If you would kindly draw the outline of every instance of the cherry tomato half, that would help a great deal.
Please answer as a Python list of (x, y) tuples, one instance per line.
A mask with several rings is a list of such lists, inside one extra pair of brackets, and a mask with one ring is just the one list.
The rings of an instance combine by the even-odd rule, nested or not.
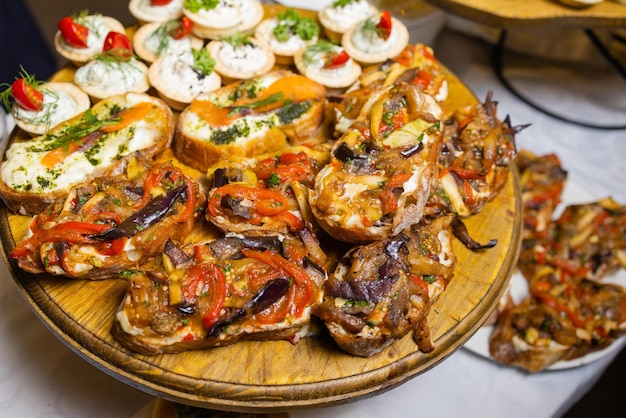
[(389, 38), (392, 28), (392, 20), (390, 12), (384, 9), (381, 13), (381, 17), (378, 24), (377, 23), (377, 28), (380, 34), (385, 40)]
[(11, 86), (11, 93), (16, 104), (21, 107), (28, 110), (35, 111), (40, 110), (43, 104), (43, 93), (35, 87), (27, 83), (23, 77), (19, 79), (15, 80)]
[(128, 37), (124, 34), (117, 32), (112, 31), (107, 34), (104, 42), (102, 51), (105, 52), (112, 51), (110, 52), (114, 54), (123, 59), (127, 59), (131, 58), (133, 50), (131, 42)]
[(169, 4), (173, 0), (151, 0), (151, 5), (154, 6), (164, 6)]
[(191, 33), (193, 23), (192, 20), (185, 16), (179, 21), (174, 23), (171, 27), (168, 32), (170, 36), (174, 39), (181, 39), (187, 36)]
[(74, 21), (72, 17), (67, 16), (61, 19), (58, 24), (58, 27), (65, 42), (72, 46), (78, 48), (85, 48), (88, 46), (87, 41), (89, 33), (89, 29), (85, 26), (78, 23)]
[(323, 68), (330, 69), (338, 68), (344, 65), (350, 58), (349, 54), (344, 50), (342, 50), (342, 51), (332, 55)]

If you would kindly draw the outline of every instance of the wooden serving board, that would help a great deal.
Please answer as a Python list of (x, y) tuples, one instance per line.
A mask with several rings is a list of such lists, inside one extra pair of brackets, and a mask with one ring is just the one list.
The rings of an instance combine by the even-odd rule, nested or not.
[(611, 0), (607, 0), (586, 8), (576, 8), (568, 7), (554, 0), (426, 0), (431, 4), (451, 13), (474, 21), (493, 26), (510, 27), (551, 26), (577, 28), (622, 28), (626, 26), (626, 6)]
[[(509, 179), (500, 195), (480, 212), (465, 221), (473, 238), (480, 242), (497, 239), (498, 243), (493, 249), (472, 253), (456, 240), (453, 245), (459, 261), (452, 281), (445, 292), (433, 305), (428, 319), (435, 350), (427, 354), (419, 352), (410, 334), (372, 358), (355, 357), (341, 351), (327, 334), (303, 339), (295, 346), (285, 341), (241, 342), (231, 346), (174, 354), (151, 356), (139, 355), (121, 346), (109, 335), (114, 316), (127, 288), (125, 280), (86, 281), (66, 279), (45, 274), (33, 275), (20, 270), (7, 255), (25, 235), (30, 218), (10, 213), (3, 204), (0, 208), (0, 233), (5, 261), (19, 289), (27, 302), (49, 329), (74, 351), (103, 371), (133, 386), (153, 395), (188, 404), (222, 410), (253, 412), (286, 411), (344, 403), (386, 391), (434, 367), (463, 345), (479, 328), (490, 314), (504, 292), (517, 261), (521, 243), (521, 199), (516, 171), (512, 171)], [(477, 102), (475, 96), (454, 76), (450, 75), (450, 95), (444, 106), (446, 113)], [(54, 76), (53, 81), (73, 80), (74, 68), (66, 67)], [(11, 140), (27, 140), (26, 135), (17, 129), (12, 136)], [(161, 158), (174, 158), (168, 149)], [(203, 174), (189, 169), (198, 178)]]

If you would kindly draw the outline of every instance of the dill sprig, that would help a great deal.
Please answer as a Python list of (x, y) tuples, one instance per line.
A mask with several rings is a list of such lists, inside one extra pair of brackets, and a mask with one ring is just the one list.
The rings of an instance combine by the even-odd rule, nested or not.
[[(20, 79), (24, 79), (26, 84), (30, 86), (39, 90), (45, 82), (38, 80), (35, 75), (28, 73), (20, 64), (20, 71), (15, 78), (15, 82)], [(14, 99), (12, 93), (12, 84), (6, 83), (2, 83), (0, 86), (5, 89), (0, 93), (0, 102), (9, 112), (14, 102)]]
[(247, 45), (252, 45), (253, 43), (251, 39), (253, 35), (249, 34), (245, 34), (240, 32), (238, 32), (226, 38), (225, 41), (232, 46), (233, 49), (239, 48), (239, 47)]
[(279, 101), (283, 98), (283, 92), (277, 92), (263, 99), (256, 102), (251, 103), (244, 105), (234, 106), (228, 114), (229, 117), (241, 112), (245, 109), (252, 109), (265, 106)]
[(306, 47), (305, 52), (303, 56), (304, 62), (308, 65), (312, 63), (316, 58), (317, 56), (322, 55), (323, 58), (326, 58), (329, 54), (333, 54), (337, 45), (328, 40), (322, 39), (316, 43)]

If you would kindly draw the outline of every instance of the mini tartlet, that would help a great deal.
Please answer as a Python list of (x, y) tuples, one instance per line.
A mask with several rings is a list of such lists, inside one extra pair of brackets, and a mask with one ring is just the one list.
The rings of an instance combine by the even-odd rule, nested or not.
[(185, 2), (183, 6), (183, 13), (192, 20), (194, 24), (192, 30), (195, 35), (203, 39), (222, 39), (238, 32), (247, 32), (252, 30), (263, 18), (263, 5), (257, 0), (219, 0), (215, 3), (206, 4), (202, 2)]
[(183, 0), (158, 1), (148, 0), (130, 0), (128, 8), (131, 14), (138, 20), (140, 24), (144, 24), (152, 22), (164, 22), (180, 18), (183, 14), (182, 12)]
[(150, 65), (148, 75), (150, 83), (156, 90), (160, 98), (164, 100), (173, 109), (181, 111), (190, 104), (197, 95), (215, 90), (221, 86), (222, 82), (220, 75), (214, 71), (214, 62), (207, 51), (203, 49), (194, 49), (163, 55)]
[(61, 30), (58, 30), (54, 38), (55, 50), (62, 56), (77, 66), (83, 65), (93, 57), (101, 52), (104, 41), (108, 33), (112, 31), (125, 33), (125, 28), (123, 24), (115, 18), (98, 14), (88, 15), (83, 12), (71, 18), (73, 22), (88, 28), (87, 47), (76, 47), (71, 45), (63, 36)]
[(172, 20), (165, 22), (158, 22), (148, 23), (140, 27), (136, 32), (133, 38), (133, 45), (135, 53), (144, 61), (148, 63), (153, 63), (162, 55), (186, 51), (190, 51), (192, 48), (201, 49), (204, 45), (204, 40), (197, 37), (190, 33), (182, 36), (172, 36), (172, 31), (176, 31), (182, 24), (181, 20)]
[(77, 86), (72, 83), (66, 82), (49, 82), (39, 85), (38, 89), (43, 95), (43, 104), (40, 110), (28, 110), (14, 103), (11, 109), (16, 125), (33, 137), (45, 134), (52, 128), (58, 124), (67, 120), (87, 110), (91, 105), (89, 96)]
[(275, 64), (275, 56), (268, 46), (251, 36), (240, 34), (236, 34), (226, 39), (212, 41), (205, 47), (215, 61), (215, 71), (221, 75), (224, 84), (237, 80), (246, 79), (263, 74), (271, 70)]
[(320, 28), (318, 24), (314, 19), (304, 16), (292, 9), (287, 9), (286, 11), (277, 15), (277, 16), (265, 19), (254, 30), (255, 38), (269, 46), (276, 58), (276, 63), (282, 65), (293, 65), (293, 57), (296, 52), (310, 44), (317, 42), (319, 36)]
[(362, 72), (361, 66), (351, 58), (343, 48), (328, 41), (321, 40), (302, 49), (294, 55), (294, 62), (299, 72), (306, 77), (323, 85), (330, 89), (344, 89), (353, 85), (358, 79)]
[(365, 19), (354, 25), (343, 34), (341, 44), (352, 58), (364, 65), (380, 63), (399, 54), (408, 45), (409, 39), (409, 35), (407, 27), (400, 21), (390, 15), (388, 11), (384, 10), (378, 14)]
[(378, 13), (378, 9), (373, 5), (364, 0), (333, 0), (332, 2), (321, 9), (318, 13), (318, 18), (325, 33), (329, 39), (337, 43), (341, 42), (341, 36), (353, 25), (369, 17)]
[(89, 95), (93, 103), (110, 96), (131, 92), (144, 93), (150, 88), (148, 76), (148, 67), (134, 56), (131, 42), (125, 34), (117, 32), (110, 32), (105, 40), (102, 52), (86, 64), (78, 68), (74, 75), (74, 83)]

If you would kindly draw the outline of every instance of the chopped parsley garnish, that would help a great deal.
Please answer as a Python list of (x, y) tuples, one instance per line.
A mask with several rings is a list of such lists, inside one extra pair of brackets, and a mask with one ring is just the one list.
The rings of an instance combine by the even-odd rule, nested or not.
[(281, 42), (286, 42), (293, 36), (297, 36), (306, 41), (316, 38), (319, 34), (319, 25), (311, 18), (301, 16), (299, 13), (292, 9), (289, 9), (284, 12), (277, 15), (278, 23), (276, 27), (272, 31), (277, 40)]
[(214, 71), (215, 61), (210, 55), (210, 53), (205, 49), (198, 49), (192, 48), (191, 50), (193, 57), (194, 62), (191, 68), (204, 75), (210, 75)]
[(196, 13), (203, 9), (208, 10), (214, 9), (219, 4), (219, 0), (184, 0), (184, 8), (188, 10), (193, 13)]

